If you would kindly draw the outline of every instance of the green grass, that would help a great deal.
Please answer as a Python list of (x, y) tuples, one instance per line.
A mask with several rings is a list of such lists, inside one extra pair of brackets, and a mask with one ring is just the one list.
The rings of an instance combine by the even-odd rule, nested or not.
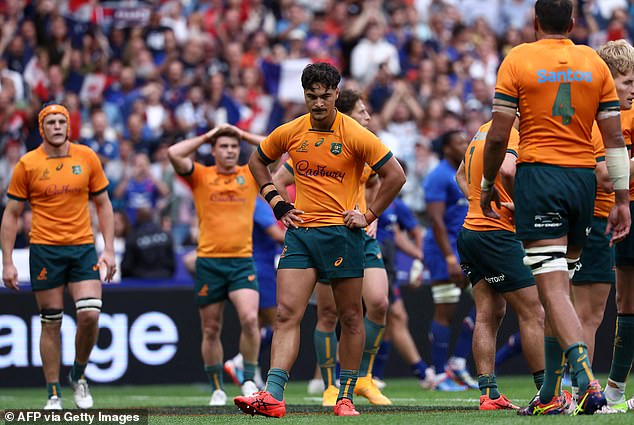
[[(286, 391), (287, 415), (282, 421), (287, 424), (331, 425), (333, 419), (339, 423), (362, 422), (371, 425), (397, 425), (423, 422), (437, 424), (487, 425), (491, 423), (508, 423), (512, 420), (525, 424), (542, 423), (545, 418), (518, 418), (515, 413), (506, 411), (484, 412), (477, 411), (479, 391), (445, 393), (419, 389), (415, 379), (390, 379), (384, 393), (393, 400), (394, 405), (382, 408), (369, 405), (365, 399), (356, 396), (355, 403), (362, 416), (358, 418), (334, 418), (331, 408), (320, 407), (321, 398), (306, 394), (306, 382), (290, 382)], [(188, 385), (114, 386), (92, 385), (91, 390), (95, 399), (95, 408), (136, 408), (149, 409), (149, 424), (240, 424), (246, 421), (272, 421), (272, 419), (257, 416), (252, 418), (239, 413), (233, 405), (222, 407), (207, 407), (211, 391), (205, 384)], [(40, 409), (44, 404), (45, 388), (1, 388), (0, 393), (0, 409)], [(500, 388), (515, 404), (525, 405), (534, 394), (535, 389), (529, 376), (503, 377), (497, 378)], [(554, 417), (547, 419), (549, 424), (570, 423), (579, 421), (583, 423), (619, 424), (634, 423), (634, 411), (624, 415), (611, 415), (573, 418), (567, 417)], [(65, 408), (73, 407), (71, 390), (65, 386), (63, 390)], [(225, 389), (230, 399), (239, 393), (238, 387), (230, 383)]]

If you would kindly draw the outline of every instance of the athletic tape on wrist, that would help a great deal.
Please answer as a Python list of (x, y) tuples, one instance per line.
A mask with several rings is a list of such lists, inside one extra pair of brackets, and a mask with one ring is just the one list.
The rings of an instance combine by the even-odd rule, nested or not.
[(630, 163), (629, 158), (629, 154), (626, 147), (620, 147), (618, 148), (606, 148), (606, 163), (609, 176), (614, 185), (614, 190), (629, 190)]

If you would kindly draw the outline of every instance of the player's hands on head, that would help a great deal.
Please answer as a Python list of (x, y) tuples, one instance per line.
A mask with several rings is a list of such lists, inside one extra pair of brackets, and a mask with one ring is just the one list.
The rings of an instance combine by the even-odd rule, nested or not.
[(286, 228), (298, 228), (297, 223), (303, 223), (303, 219), (299, 216), (305, 212), (294, 208), (293, 208), (282, 216), (280, 220)]
[(481, 191), (480, 205), (482, 210), (483, 214), (488, 217), (498, 219), (500, 218), (499, 214), (492, 208), (491, 203), (494, 202), (498, 209), (501, 208), (500, 198), (499, 193), (494, 185), (493, 187), (486, 191)]
[(612, 209), (609, 215), (605, 233), (607, 235), (611, 233), (610, 246), (621, 241), (629, 234), (631, 225), (631, 218), (628, 204), (617, 203)]
[(2, 276), (5, 287), (6, 287), (15, 291), (19, 291), (18, 282), (18, 275), (17, 270), (14, 264), (4, 265), (3, 268), (3, 276)]

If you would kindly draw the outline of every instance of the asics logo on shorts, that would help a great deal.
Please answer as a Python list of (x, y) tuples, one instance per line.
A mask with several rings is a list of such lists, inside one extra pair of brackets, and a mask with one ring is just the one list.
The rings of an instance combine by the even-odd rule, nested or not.
[(341, 265), (343, 261), (343, 257), (339, 257), (335, 260), (334, 265), (336, 267), (337, 267)]
[(204, 284), (200, 290), (199, 289), (198, 296), (204, 297), (208, 295), (208, 285), (206, 284)]

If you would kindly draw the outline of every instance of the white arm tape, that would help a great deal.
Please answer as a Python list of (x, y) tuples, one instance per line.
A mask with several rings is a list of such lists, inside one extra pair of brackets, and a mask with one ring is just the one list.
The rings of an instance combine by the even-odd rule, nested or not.
[(495, 183), (495, 181), (492, 181), (488, 180), (483, 174), (481, 182), (481, 190), (483, 191), (487, 191), (491, 190)]
[(614, 184), (614, 190), (629, 190), (630, 163), (629, 158), (629, 154), (626, 147), (621, 147), (617, 148), (606, 148), (606, 163), (609, 176)]
[(616, 110), (608, 110), (604, 111), (601, 111), (597, 113), (596, 120), (598, 121), (603, 120), (608, 118), (620, 116), (620, 111)]

